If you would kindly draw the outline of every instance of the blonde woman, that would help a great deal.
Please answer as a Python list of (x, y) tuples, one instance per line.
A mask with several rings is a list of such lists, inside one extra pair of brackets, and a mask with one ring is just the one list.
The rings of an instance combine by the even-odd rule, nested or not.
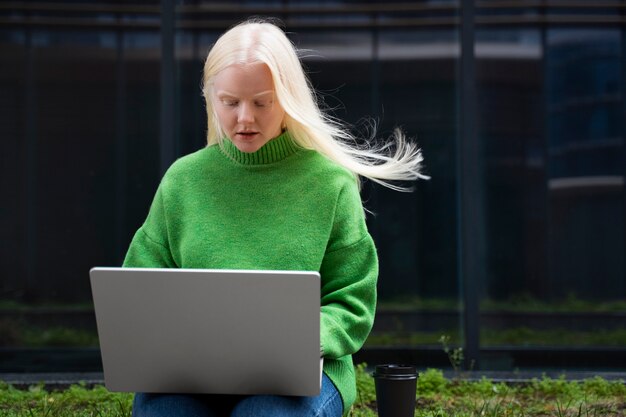
[(359, 175), (397, 189), (392, 181), (420, 179), (421, 154), (397, 132), (393, 148), (358, 147), (348, 131), (322, 113), (304, 73), (295, 48), (281, 29), (269, 22), (250, 20), (235, 26), (220, 37), (209, 53), (204, 67), (203, 90), (208, 117), (207, 147), (176, 161), (163, 177), (146, 220), (134, 236), (124, 262), (126, 267), (147, 267), (290, 270), (316, 270), (321, 274), (321, 355), (325, 358), (321, 394), (317, 397), (242, 396), (135, 394), (133, 416), (340, 416), (348, 412), (356, 397), (355, 375), (351, 355), (361, 348), (371, 329), (375, 313), (378, 264), (375, 246), (366, 226), (359, 191)]

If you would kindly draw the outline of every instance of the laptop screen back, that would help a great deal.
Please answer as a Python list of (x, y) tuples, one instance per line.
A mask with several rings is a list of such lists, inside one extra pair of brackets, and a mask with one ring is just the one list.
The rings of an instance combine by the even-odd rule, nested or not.
[(90, 274), (106, 387), (113, 391), (142, 392), (167, 392), (237, 394), (318, 395), (320, 390), (320, 275), (316, 272), (176, 269), (93, 268)]

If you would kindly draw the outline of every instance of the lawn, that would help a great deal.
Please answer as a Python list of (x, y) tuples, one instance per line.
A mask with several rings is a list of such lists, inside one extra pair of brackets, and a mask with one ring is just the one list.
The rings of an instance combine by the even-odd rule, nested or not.
[[(473, 383), (459, 378), (446, 379), (441, 371), (431, 369), (420, 373), (416, 390), (417, 405), (415, 417), (583, 417), (626, 416), (626, 385), (622, 382), (610, 382), (600, 378), (594, 378), (581, 381), (568, 381), (563, 378), (558, 379), (538, 378), (525, 384), (508, 385), (484, 379)], [(111, 393), (102, 386), (90, 388), (77, 384), (64, 391), (48, 392), (40, 385), (31, 387), (27, 390), (20, 390), (0, 382), (0, 416), (49, 417), (56, 416), (127, 417), (131, 415), (132, 394)], [(351, 415), (355, 417), (376, 416), (374, 382), (364, 365), (358, 365), (357, 371), (358, 398)]]
[[(626, 416), (626, 385), (622, 382), (607, 381), (599, 377), (581, 381), (568, 381), (564, 378), (552, 379), (546, 377), (538, 378), (524, 384), (509, 385), (502, 383), (495, 383), (485, 378), (479, 381), (470, 382), (460, 378), (446, 379), (440, 370), (429, 369), (421, 373), (417, 383), (416, 401), (417, 405), (415, 416), (421, 417), (583, 417)], [(357, 381), (359, 396), (354, 413), (355, 417), (375, 416), (375, 394), (373, 380), (361, 367), (357, 373)]]

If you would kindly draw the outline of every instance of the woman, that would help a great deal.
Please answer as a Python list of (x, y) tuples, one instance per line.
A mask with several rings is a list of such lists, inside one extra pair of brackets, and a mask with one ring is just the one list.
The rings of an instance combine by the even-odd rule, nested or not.
[(316, 270), (321, 274), (321, 353), (325, 360), (321, 394), (317, 397), (156, 395), (136, 394), (133, 410), (134, 416), (206, 416), (221, 415), (244, 416), (339, 416), (348, 412), (356, 397), (354, 370), (351, 355), (361, 347), (370, 331), (375, 312), (378, 265), (375, 246), (367, 230), (359, 190), (359, 174), (399, 190), (387, 181), (418, 179), (421, 159), (420, 151), (396, 133), (395, 152), (388, 156), (383, 149), (358, 148), (347, 131), (324, 115), (319, 109), (294, 47), (281, 30), (273, 24), (256, 20), (239, 24), (223, 34), (210, 51), (204, 67), (203, 90), (208, 116), (207, 147), (176, 161), (163, 177), (145, 222), (135, 234), (124, 263), (128, 267), (294, 270)]

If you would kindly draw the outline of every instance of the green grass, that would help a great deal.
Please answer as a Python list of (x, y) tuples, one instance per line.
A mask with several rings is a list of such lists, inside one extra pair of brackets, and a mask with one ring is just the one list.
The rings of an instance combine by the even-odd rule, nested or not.
[[(493, 382), (484, 378), (477, 382), (469, 382), (458, 378), (446, 379), (440, 370), (429, 369), (421, 373), (417, 383), (415, 416), (421, 417), (626, 417), (626, 385), (622, 382), (610, 382), (598, 377), (578, 382), (561, 379), (538, 378), (527, 384), (514, 386)], [(48, 392), (40, 385), (33, 386), (26, 390), (19, 390), (0, 382), (0, 416), (15, 417), (71, 417), (131, 417), (132, 394), (110, 392), (100, 385), (92, 389), (79, 384), (62, 391)], [(352, 417), (376, 417), (374, 380), (366, 370), (365, 364), (357, 366), (357, 400), (351, 412)]]
[[(459, 379), (446, 379), (441, 371), (430, 369), (420, 374), (417, 384), (415, 417), (589, 417), (626, 417), (626, 385), (622, 382), (610, 382), (598, 377), (579, 382), (561, 379), (538, 378), (525, 385), (514, 386), (493, 382), (485, 378), (477, 382), (470, 382)], [(352, 413), (354, 417), (375, 416), (375, 392), (373, 379), (365, 371), (364, 365), (359, 365), (357, 372), (358, 398)]]
[(7, 417), (99, 417), (130, 417), (132, 407), (132, 394), (122, 393), (112, 393), (102, 386), (98, 386), (91, 389), (81, 385), (75, 385), (66, 390), (53, 392), (48, 392), (40, 385), (32, 386), (27, 390), (19, 390), (0, 381), (0, 416)]

